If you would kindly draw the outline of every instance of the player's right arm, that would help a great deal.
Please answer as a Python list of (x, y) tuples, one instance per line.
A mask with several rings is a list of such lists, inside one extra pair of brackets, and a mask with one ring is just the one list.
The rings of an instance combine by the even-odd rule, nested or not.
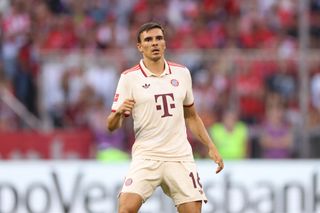
[(132, 110), (135, 103), (133, 99), (131, 94), (131, 90), (129, 84), (129, 80), (126, 74), (121, 74), (117, 87), (112, 106), (111, 109), (113, 110), (107, 118), (106, 125), (108, 130), (112, 132), (113, 131), (121, 127), (124, 117), (130, 115)]
[(116, 129), (120, 128), (122, 126), (123, 118), (130, 115), (132, 110), (135, 103), (136, 102), (132, 99), (125, 99), (124, 101), (119, 107), (116, 111), (111, 112), (109, 116), (107, 118), (107, 129), (112, 132), (113, 131)]

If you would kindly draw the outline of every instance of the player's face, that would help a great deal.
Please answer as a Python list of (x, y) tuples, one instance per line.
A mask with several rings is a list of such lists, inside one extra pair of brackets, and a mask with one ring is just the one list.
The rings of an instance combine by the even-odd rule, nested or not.
[(158, 28), (155, 28), (148, 31), (146, 31), (142, 32), (140, 36), (141, 42), (137, 44), (138, 50), (142, 53), (144, 58), (154, 61), (157, 61), (163, 57), (164, 51), (166, 47), (166, 42), (165, 44), (164, 36), (162, 30)]

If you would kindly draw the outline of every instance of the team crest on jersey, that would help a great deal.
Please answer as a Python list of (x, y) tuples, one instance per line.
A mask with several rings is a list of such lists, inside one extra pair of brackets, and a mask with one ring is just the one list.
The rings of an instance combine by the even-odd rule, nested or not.
[(175, 79), (172, 79), (171, 82), (171, 84), (175, 87), (179, 86), (179, 81)]
[(127, 186), (130, 186), (131, 185), (133, 181), (132, 178), (128, 178), (125, 182), (126, 187)]

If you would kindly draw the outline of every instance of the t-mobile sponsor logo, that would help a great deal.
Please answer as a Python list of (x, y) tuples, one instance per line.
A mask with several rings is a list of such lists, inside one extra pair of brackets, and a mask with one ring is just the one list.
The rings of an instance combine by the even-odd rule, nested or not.
[[(163, 115), (160, 117), (165, 117), (172, 116), (169, 111), (169, 107), (171, 109), (175, 108), (175, 104), (174, 103), (170, 103), (168, 99), (171, 98), (172, 101), (174, 101), (174, 97), (173, 93), (169, 93), (167, 94), (159, 94), (155, 95), (155, 102), (158, 103), (158, 100), (162, 100), (162, 105), (161, 103), (157, 105), (156, 104), (156, 109), (159, 110), (163, 110)], [(158, 98), (161, 97), (160, 99)]]

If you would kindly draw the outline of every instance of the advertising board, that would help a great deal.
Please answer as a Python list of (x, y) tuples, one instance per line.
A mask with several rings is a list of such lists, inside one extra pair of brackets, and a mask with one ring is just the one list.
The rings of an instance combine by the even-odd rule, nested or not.
[(86, 159), (90, 158), (92, 148), (93, 144), (93, 139), (92, 135), (90, 131), (85, 129), (78, 129), (74, 130), (58, 130), (46, 133), (47, 132), (34, 132), (30, 131), (20, 132), (0, 132), (0, 159), (6, 159), (4, 160), (13, 159)]
[[(117, 196), (122, 184), (127, 170), (129, 166), (128, 162), (113, 164), (106, 164), (93, 161), (75, 161), (9, 161), (0, 163), (0, 213), (111, 213), (116, 213)], [(273, 161), (254, 160), (226, 162), (224, 171), (216, 176), (215, 171), (215, 164), (210, 161), (204, 160), (197, 162), (200, 178), (208, 198), (208, 203), (203, 205), (203, 213), (320, 213), (320, 161), (313, 160)], [(139, 213), (157, 213), (161, 212), (172, 213), (176, 212), (172, 201), (162, 193), (158, 188), (151, 198), (145, 202)]]

